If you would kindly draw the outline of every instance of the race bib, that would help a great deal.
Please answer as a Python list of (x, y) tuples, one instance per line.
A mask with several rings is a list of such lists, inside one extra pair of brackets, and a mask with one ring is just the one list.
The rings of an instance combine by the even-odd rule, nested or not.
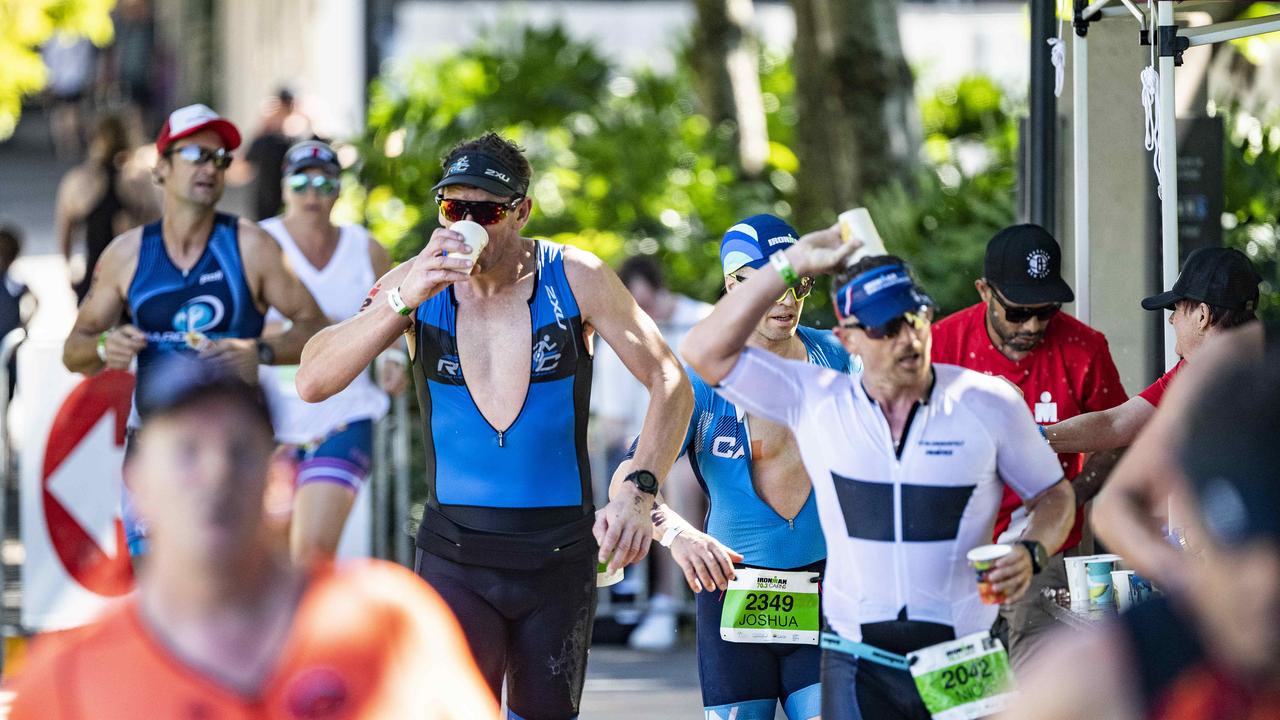
[(299, 365), (278, 365), (273, 368), (277, 379), (277, 383), (280, 389), (289, 394), (296, 395), (296, 376), (299, 369)]
[(723, 640), (731, 642), (754, 643), (818, 644), (820, 624), (818, 572), (787, 572), (758, 569), (736, 569), (725, 595), (721, 620), (720, 635)]
[(1012, 695), (1012, 676), (1007, 655), (1001, 642), (984, 631), (952, 641), (924, 648), (908, 655), (910, 670), (923, 701), (935, 720), (969, 720), (1002, 712)]

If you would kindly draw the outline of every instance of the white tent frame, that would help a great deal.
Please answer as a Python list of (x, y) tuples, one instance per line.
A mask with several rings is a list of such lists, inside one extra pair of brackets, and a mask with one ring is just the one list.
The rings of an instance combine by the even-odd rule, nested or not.
[[(1162, 160), (1160, 180), (1161, 187), (1162, 289), (1172, 287), (1178, 275), (1177, 150), (1174, 73), (1184, 50), (1190, 47), (1214, 44), (1280, 30), (1280, 14), (1179, 29), (1174, 20), (1174, 0), (1148, 0), (1156, 3), (1159, 94), (1157, 111), (1159, 148)], [(1146, 18), (1131, 0), (1098, 0), (1075, 12), (1072, 60), (1073, 66), (1073, 140), (1076, 315), (1085, 323), (1090, 321), (1089, 269), (1090, 241), (1088, 190), (1089, 186), (1088, 133), (1088, 56), (1087, 25), (1105, 17), (1133, 15), (1146, 31)], [(1177, 362), (1172, 327), (1165, 323), (1164, 353), (1166, 368)]]

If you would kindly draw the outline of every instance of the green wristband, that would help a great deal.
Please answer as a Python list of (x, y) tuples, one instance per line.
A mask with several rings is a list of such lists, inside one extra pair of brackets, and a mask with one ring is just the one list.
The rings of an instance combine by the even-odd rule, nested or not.
[(788, 288), (796, 288), (800, 283), (800, 276), (786, 256), (785, 251), (779, 251), (770, 256), (770, 263), (777, 271)]
[(107, 358), (106, 343), (110, 330), (108, 330), (101, 333), (98, 338), (96, 348), (97, 354), (101, 361), (105, 363)]

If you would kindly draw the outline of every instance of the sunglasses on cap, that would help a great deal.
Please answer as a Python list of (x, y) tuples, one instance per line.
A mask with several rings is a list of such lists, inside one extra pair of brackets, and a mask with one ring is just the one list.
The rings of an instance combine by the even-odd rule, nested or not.
[(1061, 303), (1055, 303), (1047, 305), (1031, 306), (1012, 306), (1006, 303), (997, 289), (992, 285), (992, 295), (1003, 309), (1007, 321), (1014, 324), (1022, 324), (1033, 318), (1040, 320), (1047, 320), (1057, 314), (1061, 309)]
[(322, 196), (332, 196), (337, 194), (340, 184), (338, 180), (324, 175), (308, 175), (304, 173), (297, 173), (287, 177), (286, 182), (291, 191), (302, 194), (310, 187)]
[(469, 214), (476, 223), (486, 226), (494, 224), (501, 221), (509, 211), (515, 209), (523, 200), (523, 196), (516, 196), (510, 200), (502, 202), (492, 201), (471, 201), (446, 198), (441, 194), (437, 194), (436, 201), (442, 215), (451, 222), (457, 222), (465, 219)]
[(172, 148), (165, 151), (164, 156), (169, 157), (176, 156), (193, 165), (200, 165), (211, 162), (217, 170), (225, 170), (231, 163), (234, 158), (232, 154), (224, 148), (213, 150), (192, 144), (177, 148)]
[(868, 326), (854, 322), (842, 323), (842, 327), (858, 329), (863, 331), (869, 339), (878, 340), (897, 337), (905, 324), (916, 330), (921, 330), (930, 325), (934, 314), (934, 309), (927, 305), (922, 305), (914, 311), (908, 311), (879, 326)]
[[(813, 277), (804, 276), (800, 278), (799, 282), (797, 286), (788, 288), (781, 294), (774, 304), (780, 304), (785, 301), (787, 294), (790, 293), (797, 303), (803, 301), (811, 294), (816, 282)], [(730, 274), (738, 283), (745, 283), (747, 278), (737, 274)]]

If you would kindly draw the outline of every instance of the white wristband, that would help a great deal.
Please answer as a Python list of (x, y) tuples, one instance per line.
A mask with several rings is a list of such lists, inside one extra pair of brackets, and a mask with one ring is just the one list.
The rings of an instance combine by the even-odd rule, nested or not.
[(387, 299), (388, 303), (393, 310), (400, 315), (407, 316), (413, 312), (413, 309), (407, 306), (402, 297), (398, 286), (389, 290), (387, 294)]
[(664, 547), (670, 547), (678, 536), (685, 530), (685, 526), (679, 525), (666, 530), (659, 543)]

